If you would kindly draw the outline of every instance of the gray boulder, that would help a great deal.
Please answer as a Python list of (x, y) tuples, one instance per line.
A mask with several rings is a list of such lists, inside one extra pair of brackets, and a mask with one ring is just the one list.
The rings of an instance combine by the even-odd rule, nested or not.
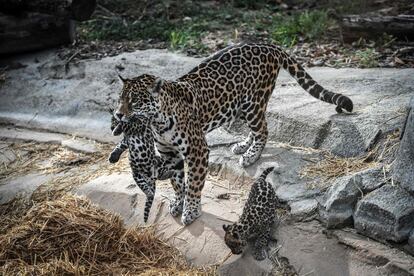
[(319, 212), (320, 218), (325, 224), (327, 228), (333, 228), (351, 225), (353, 221), (352, 219), (354, 207), (358, 199), (363, 196), (361, 188), (362, 178), (361, 176), (352, 176), (345, 176), (337, 179), (334, 183), (328, 190), (320, 203)]
[(355, 214), (354, 215), (354, 226), (358, 232), (370, 237), (380, 239), (401, 242), (407, 239), (411, 230), (414, 226), (414, 198), (405, 190), (398, 186), (385, 185), (366, 196), (358, 202)]
[(316, 212), (318, 205), (318, 201), (315, 199), (304, 199), (302, 200), (291, 202), (290, 203), (289, 202), (291, 215), (298, 221), (308, 221), (314, 219), (314, 215)]
[(383, 167), (377, 167), (373, 168), (370, 168), (354, 174), (356, 176), (360, 176), (361, 178), (361, 188), (364, 194), (372, 191), (377, 189), (385, 184), (385, 179), (383, 173)]
[(412, 194), (414, 194), (414, 96), (410, 102), (409, 110), (405, 124), (402, 134), (403, 134), (398, 153), (396, 160), (393, 167), (393, 175), (394, 179), (400, 182), (401, 186), (408, 190)]
[(319, 205), (319, 213), (321, 221), (329, 228), (335, 228), (352, 225), (353, 221), (353, 215), (356, 203), (365, 193), (373, 191), (384, 184), (384, 180), (382, 176), (382, 169), (378, 167), (376, 168), (371, 168), (352, 175), (344, 176), (337, 179), (324, 195)]
[(414, 228), (413, 228), (410, 234), (408, 241), (408, 245), (409, 251), (412, 252), (410, 253), (414, 255)]

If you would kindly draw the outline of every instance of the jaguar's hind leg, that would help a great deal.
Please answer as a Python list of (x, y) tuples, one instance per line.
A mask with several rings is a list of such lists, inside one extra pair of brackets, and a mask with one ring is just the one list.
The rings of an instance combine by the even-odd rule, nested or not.
[[(251, 129), (252, 136), (253, 142), (247, 150), (242, 156), (239, 161), (241, 166), (246, 167), (253, 164), (259, 159), (267, 141), (268, 133), (267, 127), (267, 123), (265, 119), (264, 112), (260, 112), (259, 114), (255, 114), (250, 117), (251, 119), (247, 121), (248, 124)], [(249, 114), (248, 117), (249, 119)]]
[(267, 141), (268, 135), (267, 123), (266, 121), (265, 114), (267, 103), (273, 89), (273, 86), (269, 86), (269, 88), (257, 91), (254, 96), (246, 98), (246, 100), (242, 107), (243, 116), (249, 127), (251, 131), (252, 142), (250, 146), (243, 154), (239, 161), (241, 166), (245, 167), (251, 165), (259, 159)]

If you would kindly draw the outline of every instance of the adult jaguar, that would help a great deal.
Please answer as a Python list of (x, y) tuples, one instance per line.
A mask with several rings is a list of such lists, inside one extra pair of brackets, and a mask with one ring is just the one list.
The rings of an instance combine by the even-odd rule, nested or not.
[[(182, 224), (188, 225), (201, 215), (201, 193), (207, 173), (209, 152), (205, 137), (206, 133), (238, 117), (245, 121), (251, 129), (247, 139), (233, 146), (232, 151), (236, 154), (242, 154), (239, 163), (243, 166), (251, 165), (259, 158), (266, 143), (268, 134), (265, 111), (276, 81), (280, 68), (287, 70), (308, 93), (325, 102), (335, 104), (337, 112), (347, 111), (352, 112), (353, 102), (346, 96), (328, 91), (315, 82), (297, 62), (278, 46), (266, 44), (238, 44), (226, 48), (206, 59), (191, 71), (175, 81), (168, 81), (146, 74), (130, 79), (123, 80), (123, 86), (115, 114), (118, 118), (130, 116), (134, 113), (152, 117), (157, 149), (163, 155), (184, 158), (188, 166), (186, 185), (176, 189), (176, 200), (170, 204), (171, 214), (175, 215), (182, 210)], [(181, 200), (185, 192), (184, 202)]]

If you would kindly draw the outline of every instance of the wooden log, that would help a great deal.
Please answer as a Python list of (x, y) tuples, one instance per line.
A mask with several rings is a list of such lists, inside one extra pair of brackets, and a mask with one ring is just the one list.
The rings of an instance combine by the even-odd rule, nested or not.
[(16, 15), (20, 15), (24, 12), (37, 12), (42, 13), (73, 19), (79, 21), (83, 21), (89, 19), (93, 12), (96, 6), (96, 0), (0, 0), (0, 12), (8, 14)]
[(375, 39), (385, 33), (404, 39), (414, 39), (414, 15), (383, 16), (354, 15), (347, 15), (342, 17), (340, 24), (341, 25), (342, 35), (345, 42), (351, 42), (357, 40), (362, 37), (363, 38)]
[(43, 49), (59, 45), (73, 42), (75, 38), (75, 24), (72, 20), (64, 18), (60, 18), (50, 15), (30, 13), (23, 17), (18, 17), (6, 15), (0, 13), (0, 55), (36, 50)]

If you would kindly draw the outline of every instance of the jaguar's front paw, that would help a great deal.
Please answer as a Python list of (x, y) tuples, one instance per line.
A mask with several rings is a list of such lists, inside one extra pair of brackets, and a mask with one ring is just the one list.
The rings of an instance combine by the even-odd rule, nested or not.
[(256, 156), (248, 154), (244, 154), (240, 157), (239, 162), (240, 166), (245, 167), (247, 167), (255, 163), (260, 157), (260, 155)]
[(111, 163), (115, 163), (119, 161), (121, 153), (120, 155), (118, 152), (114, 151), (112, 152), (111, 153), (108, 159), (108, 161)]
[(175, 199), (170, 202), (169, 209), (170, 214), (174, 217), (176, 217), (182, 213), (183, 211), (183, 202)]
[(250, 136), (247, 139), (238, 143), (233, 145), (231, 148), (231, 150), (233, 153), (238, 155), (243, 154), (251, 147), (253, 140)]
[(183, 212), (182, 214), (181, 221), (183, 225), (189, 225), (194, 222), (197, 218), (201, 216), (201, 209), (199, 208), (186, 208)]

